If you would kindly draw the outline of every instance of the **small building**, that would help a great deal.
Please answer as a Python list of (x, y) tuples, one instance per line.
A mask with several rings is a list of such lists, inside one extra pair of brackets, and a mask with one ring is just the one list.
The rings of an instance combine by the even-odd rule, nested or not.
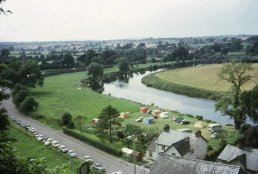
[(149, 144), (150, 148), (151, 147), (155, 146), (155, 151), (146, 150), (146, 157), (153, 160), (157, 157), (158, 153), (163, 153), (168, 155), (172, 155), (180, 157), (195, 159), (203, 159), (206, 157), (207, 149), (207, 140), (201, 136), (201, 131), (198, 131), (194, 133), (183, 132), (171, 130), (169, 130), (161, 133), (158, 138), (154, 141), (154, 145)]
[(137, 161), (141, 161), (142, 159), (142, 154), (141, 153), (125, 147), (123, 148), (121, 148), (121, 150), (123, 154), (124, 155), (133, 159), (134, 159), (134, 156)]
[(148, 124), (153, 124), (154, 120), (153, 122), (153, 117), (147, 117), (143, 119), (143, 123)]
[(163, 154), (160, 153), (154, 163), (149, 173), (150, 174), (243, 174), (239, 166), (230, 165), (219, 163), (201, 160), (194, 159), (190, 159)]
[(257, 174), (258, 172), (258, 149), (254, 148), (247, 148), (241, 149), (235, 146), (229, 145), (227, 145), (218, 157), (218, 161), (228, 164), (238, 165), (239, 166), (248, 174)]

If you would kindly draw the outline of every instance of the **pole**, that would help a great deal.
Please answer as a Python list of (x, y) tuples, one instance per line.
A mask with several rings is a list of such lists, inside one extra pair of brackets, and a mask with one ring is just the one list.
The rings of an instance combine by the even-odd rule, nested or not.
[(133, 150), (134, 162), (134, 174), (136, 174), (136, 167), (135, 154), (135, 134), (133, 137), (133, 148), (134, 152)]

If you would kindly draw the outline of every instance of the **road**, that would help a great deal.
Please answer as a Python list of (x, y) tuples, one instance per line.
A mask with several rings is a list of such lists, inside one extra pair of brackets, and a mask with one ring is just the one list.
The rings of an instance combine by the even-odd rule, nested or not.
[[(82, 159), (84, 155), (90, 155), (94, 162), (96, 162), (101, 163), (106, 169), (107, 170), (107, 174), (109, 174), (115, 171), (121, 171), (125, 172), (129, 174), (133, 174), (134, 172), (134, 164), (128, 162), (124, 160), (117, 158), (98, 149), (88, 145), (78, 140), (63, 133), (62, 131), (53, 129), (45, 125), (38, 121), (26, 116), (17, 110), (15, 106), (12, 102), (11, 97), (10, 99), (2, 101), (2, 106), (6, 109), (9, 116), (14, 117), (19, 120), (23, 123), (26, 123), (30, 125), (35, 128), (38, 132), (44, 134), (44, 136), (50, 137), (56, 140), (61, 144), (63, 144), (69, 149), (74, 149), (74, 150), (78, 155), (78, 157)], [(145, 168), (144, 170), (142, 166), (136, 166), (136, 173), (139, 174), (148, 174), (150, 170), (146, 169)]]

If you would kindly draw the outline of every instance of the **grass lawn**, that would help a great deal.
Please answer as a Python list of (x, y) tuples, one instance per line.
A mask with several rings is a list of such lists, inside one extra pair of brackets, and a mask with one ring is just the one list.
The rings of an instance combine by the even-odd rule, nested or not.
[(27, 132), (21, 127), (15, 124), (11, 124), (10, 126), (10, 130), (8, 131), (11, 137), (15, 138), (18, 141), (13, 144), (16, 148), (16, 154), (19, 156), (26, 158), (26, 157), (30, 157), (45, 158), (46, 162), (48, 168), (52, 168), (51, 169), (64, 163), (69, 163), (71, 159), (72, 161), (72, 169), (73, 173), (76, 173), (77, 168), (79, 164), (79, 159), (72, 159), (68, 157), (69, 156), (65, 154), (61, 152), (60, 152), (53, 148), (48, 146), (45, 146), (41, 143), (36, 140), (31, 133)]
[[(230, 88), (231, 84), (219, 79), (218, 74), (222, 65), (216, 64), (212, 64), (214, 65), (208, 65), (197, 67), (183, 68), (171, 70), (163, 72), (157, 73), (156, 76), (160, 78), (170, 82), (193, 87), (198, 88), (212, 90), (216, 91), (227, 92)], [(252, 81), (248, 82), (244, 87), (244, 89), (249, 89), (253, 88), (257, 83), (258, 85), (258, 64), (254, 64), (253, 66), (255, 70), (251, 73), (254, 77), (253, 77)]]

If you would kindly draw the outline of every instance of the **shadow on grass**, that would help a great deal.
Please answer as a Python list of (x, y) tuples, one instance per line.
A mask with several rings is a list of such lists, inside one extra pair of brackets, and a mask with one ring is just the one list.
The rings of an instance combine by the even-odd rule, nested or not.
[(45, 96), (47, 96), (53, 94), (53, 92), (47, 91), (39, 91), (41, 92), (37, 91), (32, 91), (31, 94), (36, 97)]

